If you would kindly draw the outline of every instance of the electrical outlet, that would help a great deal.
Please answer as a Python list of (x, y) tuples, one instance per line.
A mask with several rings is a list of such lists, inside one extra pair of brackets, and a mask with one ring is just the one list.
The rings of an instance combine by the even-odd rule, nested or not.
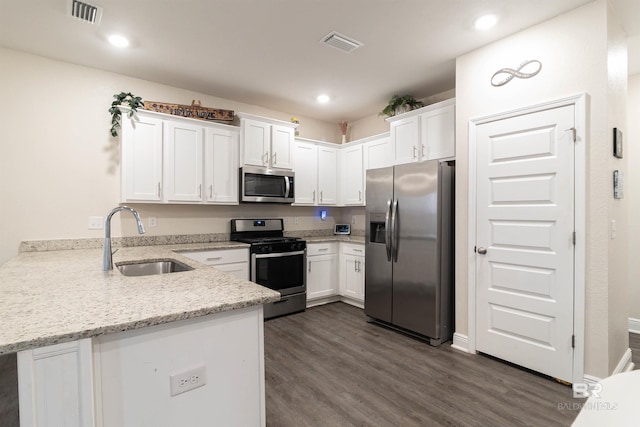
[(99, 216), (90, 216), (88, 220), (88, 229), (103, 229), (104, 227), (104, 218)]
[(298, 225), (299, 221), (299, 219), (296, 215), (294, 218), (294, 224), (297, 225)]
[(151, 227), (156, 227), (157, 225), (157, 217), (151, 216), (149, 217), (148, 218), (148, 226)]
[(170, 376), (170, 395), (173, 396), (186, 392), (205, 385), (207, 380), (206, 377), (206, 368), (204, 365), (195, 368), (171, 375)]

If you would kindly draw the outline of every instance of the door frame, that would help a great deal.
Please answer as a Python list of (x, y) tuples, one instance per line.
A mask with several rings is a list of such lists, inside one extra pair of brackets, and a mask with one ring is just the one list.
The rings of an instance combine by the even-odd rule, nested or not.
[(575, 147), (574, 192), (574, 215), (576, 238), (574, 258), (574, 314), (573, 319), (575, 342), (572, 378), (573, 383), (584, 381), (585, 321), (585, 298), (586, 216), (586, 154), (588, 141), (586, 129), (586, 114), (588, 96), (585, 92), (570, 96), (489, 115), (469, 119), (468, 196), (468, 243), (467, 247), (468, 265), (468, 348), (469, 353), (476, 353), (476, 255), (473, 250), (476, 245), (476, 214), (477, 210), (476, 179), (476, 149), (477, 127), (485, 123), (570, 105), (574, 106), (576, 137)]

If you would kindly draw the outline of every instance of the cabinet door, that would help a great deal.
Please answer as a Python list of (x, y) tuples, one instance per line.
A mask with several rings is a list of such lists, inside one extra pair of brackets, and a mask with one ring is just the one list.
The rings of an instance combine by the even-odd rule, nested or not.
[(317, 198), (318, 166), (318, 153), (315, 145), (305, 143), (297, 142), (294, 147), (295, 194), (295, 204), (302, 205), (315, 205)]
[(394, 163), (394, 152), (390, 137), (385, 137), (378, 140), (368, 142), (363, 145), (363, 149), (364, 169), (366, 170), (392, 166)]
[(322, 255), (307, 257), (307, 300), (311, 300), (323, 297), (331, 296), (336, 294), (338, 289), (336, 277), (336, 261), (337, 257), (334, 253), (330, 255)]
[(230, 204), (238, 204), (238, 184), (239, 174), (238, 170), (239, 166), (238, 156), (239, 148), (239, 136), (237, 131), (209, 128), (205, 128), (205, 135), (204, 165), (205, 175), (205, 199), (207, 203)]
[(276, 125), (272, 125), (271, 130), (271, 143), (270, 166), (275, 169), (293, 169), (292, 158), (292, 154), (294, 138), (294, 128)]
[(323, 206), (328, 205), (337, 205), (337, 149), (329, 147), (322, 147), (318, 147), (318, 204)]
[(203, 127), (175, 122), (165, 122), (165, 195), (164, 200), (168, 202), (195, 202), (202, 201), (203, 157)]
[(249, 119), (242, 119), (241, 124), (241, 139), (243, 155), (243, 164), (259, 166), (268, 166), (270, 154), (271, 124), (265, 123)]
[(420, 123), (419, 116), (415, 116), (400, 120), (390, 123), (390, 129), (391, 138), (395, 146), (395, 163), (398, 164), (414, 162), (420, 160)]
[(230, 274), (238, 278), (245, 280), (249, 280), (249, 271), (248, 262), (243, 262), (245, 263), (224, 264), (213, 267)]
[(364, 258), (362, 257), (351, 255), (343, 255), (342, 276), (342, 281), (344, 288), (342, 291), (345, 296), (356, 299), (360, 301), (364, 301)]
[(363, 148), (361, 144), (356, 146), (347, 148), (343, 151), (344, 160), (343, 173), (344, 197), (344, 205), (364, 205), (364, 191), (363, 184), (364, 180), (363, 159)]
[(446, 107), (439, 109), (420, 115), (421, 123), (422, 149), (422, 160), (437, 159), (451, 157), (455, 156), (455, 132), (454, 128), (455, 118), (455, 106), (451, 105)]
[(121, 198), (123, 202), (160, 202), (162, 198), (162, 178), (163, 170), (162, 166), (163, 136), (163, 120), (145, 117), (141, 115), (134, 120), (123, 117), (122, 124), (121, 187)]

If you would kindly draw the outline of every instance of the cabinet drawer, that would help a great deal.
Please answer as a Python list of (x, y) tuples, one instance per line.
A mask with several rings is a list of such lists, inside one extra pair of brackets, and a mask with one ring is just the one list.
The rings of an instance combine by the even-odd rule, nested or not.
[(337, 244), (333, 242), (327, 242), (325, 243), (307, 243), (307, 256), (334, 254), (337, 252)]
[(364, 244), (353, 244), (343, 243), (342, 246), (342, 253), (345, 254), (359, 256), (364, 257), (365, 255), (365, 248)]
[(182, 255), (199, 262), (212, 266), (222, 264), (248, 262), (249, 258), (249, 251), (247, 247), (242, 249), (235, 249), (213, 250), (205, 251), (183, 252)]

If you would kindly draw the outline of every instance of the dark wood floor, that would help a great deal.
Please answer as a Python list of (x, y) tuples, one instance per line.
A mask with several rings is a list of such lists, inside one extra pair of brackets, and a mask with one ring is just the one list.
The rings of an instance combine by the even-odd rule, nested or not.
[(449, 342), (436, 348), (401, 334), (367, 322), (362, 310), (340, 303), (336, 303), (309, 309), (303, 313), (271, 320), (265, 323), (266, 409), (268, 426), (520, 426), (569, 426), (578, 414), (573, 404), (584, 400), (573, 400), (571, 387), (484, 356), (468, 354), (452, 349)]

